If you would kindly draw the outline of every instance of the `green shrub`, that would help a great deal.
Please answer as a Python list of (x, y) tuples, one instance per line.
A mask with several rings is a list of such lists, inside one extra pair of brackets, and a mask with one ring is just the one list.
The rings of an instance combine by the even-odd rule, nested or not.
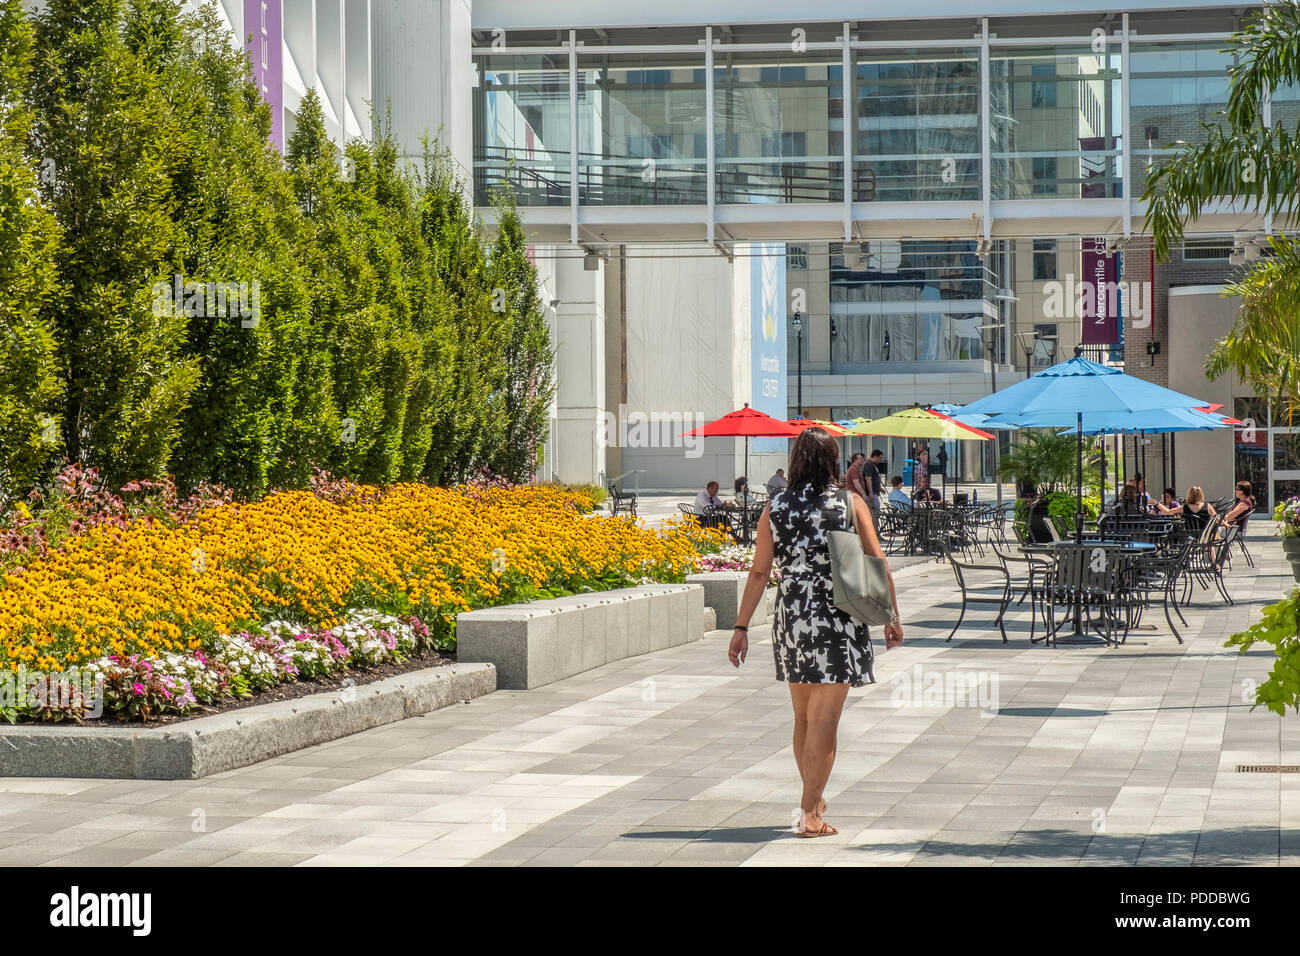
[(1267, 679), (1257, 687), (1255, 706), (1265, 706), (1268, 710), (1281, 716), (1285, 715), (1288, 706), (1300, 714), (1300, 588), (1295, 588), (1289, 597), (1263, 609), (1260, 621), (1245, 631), (1234, 634), (1225, 643), (1225, 647), (1237, 646), (1243, 654), (1258, 641), (1273, 645), (1277, 658)]

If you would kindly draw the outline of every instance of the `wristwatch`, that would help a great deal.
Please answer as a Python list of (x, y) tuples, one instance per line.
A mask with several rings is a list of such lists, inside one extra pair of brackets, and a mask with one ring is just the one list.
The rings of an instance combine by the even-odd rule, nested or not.
[(895, 610), (889, 622), (889, 626), (901, 626), (901, 621), (897, 610)]

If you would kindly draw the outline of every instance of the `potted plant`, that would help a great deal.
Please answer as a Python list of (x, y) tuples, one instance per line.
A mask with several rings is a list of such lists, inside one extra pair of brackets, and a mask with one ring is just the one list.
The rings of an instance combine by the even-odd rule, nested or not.
[(1273, 514), (1276, 534), (1281, 538), (1284, 554), (1294, 563), (1300, 556), (1300, 496), (1294, 496), (1289, 499), (1276, 505)]

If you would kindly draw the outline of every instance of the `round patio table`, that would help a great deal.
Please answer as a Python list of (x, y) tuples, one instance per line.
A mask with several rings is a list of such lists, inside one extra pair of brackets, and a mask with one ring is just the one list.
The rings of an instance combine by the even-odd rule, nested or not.
[[(1072, 539), (1038, 544), (1023, 544), (1020, 550), (1024, 553), (1035, 554), (1060, 553), (1075, 550), (1100, 549), (1129, 556), (1155, 551), (1156, 545), (1149, 543), (1124, 540), (1086, 540), (1081, 543)], [(1074, 626), (1070, 641), (1066, 639), (1065, 644), (1082, 644), (1093, 643), (1094, 635), (1088, 633), (1083, 626), (1083, 610), (1082, 591), (1071, 590), (1072, 615)], [(1113, 643), (1108, 636), (1096, 635), (1107, 645)], [(1049, 631), (1047, 635), (1032, 642), (1046, 641), (1053, 633)]]

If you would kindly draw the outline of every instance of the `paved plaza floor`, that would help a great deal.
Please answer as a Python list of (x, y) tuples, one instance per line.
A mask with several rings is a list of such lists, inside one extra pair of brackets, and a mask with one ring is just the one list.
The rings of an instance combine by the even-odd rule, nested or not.
[(1238, 559), (1230, 575), (1236, 606), (1229, 608), (1197, 589), (1180, 647), (1157, 614), (1158, 629), (1134, 632), (1124, 647), (1028, 645), (1028, 611), (1020, 607), (1010, 618), (1011, 644), (1003, 645), (986, 609), (974, 608), (953, 644), (942, 643), (958, 612), (952, 571), (940, 563), (909, 569), (898, 580), (908, 642), (878, 657), (877, 685), (850, 692), (827, 796), (837, 837), (803, 841), (790, 832), (800, 789), (790, 746), (791, 712), (787, 687), (775, 682), (767, 627), (753, 628), (750, 661), (738, 672), (725, 661), (727, 633), (715, 631), (696, 643), (619, 662), (533, 691), (507, 691), (203, 780), (170, 782), (0, 778), (0, 864), (145, 865), (785, 865), (1300, 864), (1300, 775), (1239, 773), (1237, 764), (1300, 763), (1300, 718), (1250, 710), (1251, 688), (1270, 669), (1271, 649), (1242, 656), (1221, 646), (1225, 636), (1250, 624), (1291, 585), (1278, 542), (1254, 533), (1255, 570)]

